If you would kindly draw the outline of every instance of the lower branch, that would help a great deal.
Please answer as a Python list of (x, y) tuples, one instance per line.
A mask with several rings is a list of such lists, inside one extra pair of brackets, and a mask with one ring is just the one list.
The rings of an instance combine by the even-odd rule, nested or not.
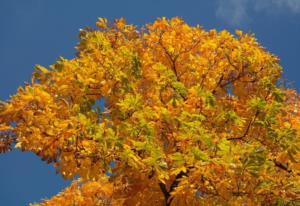
[(159, 186), (161, 190), (164, 195), (165, 201), (165, 206), (170, 206), (172, 201), (173, 200), (171, 196), (171, 192), (175, 190), (179, 183), (181, 178), (185, 176), (189, 173), (189, 171), (185, 172), (183, 172), (181, 171), (180, 173), (176, 175), (175, 179), (172, 183), (170, 187), (170, 190), (168, 191), (165, 184), (160, 182), (159, 185)]

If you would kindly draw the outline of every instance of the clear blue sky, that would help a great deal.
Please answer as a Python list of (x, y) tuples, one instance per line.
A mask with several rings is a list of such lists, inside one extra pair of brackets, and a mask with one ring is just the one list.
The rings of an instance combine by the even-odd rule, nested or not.
[[(204, 1), (192, 0), (108, 0), (20, 0), (0, 0), (0, 99), (5, 100), (16, 91), (18, 86), (29, 80), (35, 64), (47, 66), (51, 64), (60, 56), (70, 58), (74, 56), (78, 30), (86, 26), (94, 26), (97, 17), (105, 17), (111, 20), (118, 17), (125, 17), (129, 23), (140, 25), (151, 22), (158, 17), (164, 16), (168, 17), (177, 16), (183, 17), (190, 25), (201, 24), (205, 29), (217, 28), (218, 30), (225, 29), (232, 31), (237, 28), (254, 33), (263, 46), (280, 57), (286, 78), (290, 80), (299, 91), (300, 87), (299, 65), (300, 55), (300, 0), (210, 0)], [(60, 176), (55, 174), (53, 167), (40, 160), (33, 154), (14, 151), (0, 157), (0, 205), (7, 206), (19, 206), (26, 205), (30, 202), (38, 201), (42, 198), (49, 197), (57, 193), (70, 183), (63, 180)]]

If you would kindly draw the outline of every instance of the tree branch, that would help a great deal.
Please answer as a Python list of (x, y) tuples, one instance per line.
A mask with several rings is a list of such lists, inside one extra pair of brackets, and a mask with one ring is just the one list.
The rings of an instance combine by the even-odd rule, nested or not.
[[(175, 178), (170, 187), (170, 190), (168, 191), (165, 184), (160, 182), (159, 184), (160, 188), (164, 195), (165, 199), (165, 206), (170, 206), (173, 199), (171, 196), (171, 192), (174, 191), (180, 182), (180, 179), (183, 177), (188, 175), (189, 171), (188, 169), (186, 172), (181, 171), (179, 174), (177, 174)], [(194, 168), (192, 167), (188, 168), (190, 169)]]
[(287, 171), (285, 172), (291, 173), (292, 171), (293, 170), (289, 169), (287, 164), (284, 164), (276, 160), (273, 160), (274, 163), (276, 167), (277, 167), (282, 170)]
[(241, 136), (237, 137), (232, 137), (226, 139), (228, 140), (240, 140), (247, 136), (253, 123), (254, 123), (259, 113), (259, 111), (257, 110), (254, 116), (250, 121), (247, 126), (245, 131)]

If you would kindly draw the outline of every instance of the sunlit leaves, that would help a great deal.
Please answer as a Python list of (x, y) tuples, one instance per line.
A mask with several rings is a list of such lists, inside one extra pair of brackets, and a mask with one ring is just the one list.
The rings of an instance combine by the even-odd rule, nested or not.
[(123, 18), (110, 22), (104, 18), (99, 18), (96, 23), (97, 29), (88, 28), (80, 30), (76, 56), (69, 60), (61, 57), (48, 68), (37, 65), (33, 74), (31, 83), (19, 88), (16, 94), (6, 102), (0, 102), (0, 154), (9, 151), (15, 143), (17, 149), (33, 152), (49, 163), (53, 163), (57, 172), (67, 179), (81, 178), (55, 197), (41, 202), (41, 206), (60, 205), (237, 205), (297, 205), (299, 201), (300, 143), (299, 139), (300, 121), (300, 99), (296, 91), (279, 85), (278, 81), (282, 72), (278, 58), (267, 51), (260, 45), (253, 35), (237, 30), (234, 36), (229, 31), (205, 30), (199, 26), (190, 26), (178, 17), (170, 19), (162, 17), (140, 29), (133, 25), (127, 24)]
[(192, 149), (192, 153), (193, 153), (196, 160), (208, 161), (209, 160), (209, 156), (204, 152), (199, 149), (199, 148), (196, 147)]
[(255, 97), (251, 99), (250, 98), (249, 105), (254, 111), (261, 111), (265, 108), (266, 104), (266, 102), (260, 98), (256, 97)]
[(255, 148), (252, 152), (251, 150), (250, 154), (245, 156), (242, 161), (243, 165), (243, 168), (247, 170), (251, 174), (257, 177), (258, 177), (259, 171), (260, 169), (263, 165), (266, 159), (265, 149), (261, 147), (257, 147), (259, 148)]
[(119, 108), (121, 115), (123, 115), (124, 120), (125, 119), (132, 115), (136, 110), (140, 110), (142, 107), (142, 101), (141, 96), (137, 95), (136, 96), (129, 94), (127, 94), (124, 98), (124, 99), (117, 103), (117, 105)]

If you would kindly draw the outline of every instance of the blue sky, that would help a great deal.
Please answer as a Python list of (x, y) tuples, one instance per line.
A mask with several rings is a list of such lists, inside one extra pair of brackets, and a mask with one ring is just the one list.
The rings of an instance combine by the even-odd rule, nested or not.
[[(60, 56), (67, 58), (72, 58), (76, 52), (74, 47), (78, 41), (77, 36), (79, 29), (88, 26), (94, 26), (97, 17), (105, 17), (111, 20), (120, 17), (125, 17), (129, 23), (140, 25), (151, 22), (158, 17), (164, 16), (168, 17), (179, 16), (192, 25), (200, 24), (206, 29), (215, 28), (219, 30), (226, 29), (233, 31), (237, 28), (247, 32), (253, 32), (263, 46), (280, 57), (284, 71), (284, 75), (300, 91), (300, 72), (299, 68), (300, 52), (300, 0), (212, 0), (208, 1), (190, 0), (126, 0), (112, 0), (108, 1), (94, 0), (0, 0), (0, 99), (4, 100), (8, 99), (10, 95), (14, 94), (19, 85), (23, 85), (24, 81), (29, 81), (34, 65), (39, 64), (46, 66), (50, 65)], [(34, 154), (14, 151), (4, 155), (0, 155), (0, 205), (11, 206), (19, 206), (26, 205), (30, 202), (38, 201), (42, 198), (49, 197), (57, 193), (69, 183), (56, 174), (52, 166), (41, 161)]]

